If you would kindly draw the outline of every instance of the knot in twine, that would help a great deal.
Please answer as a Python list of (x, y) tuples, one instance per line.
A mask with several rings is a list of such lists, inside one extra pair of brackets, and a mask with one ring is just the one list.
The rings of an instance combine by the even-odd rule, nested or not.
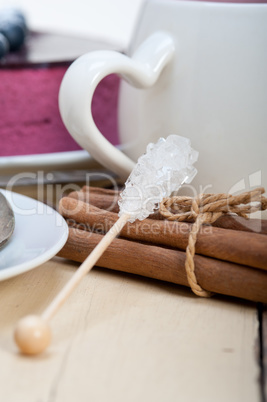
[[(223, 215), (230, 214), (235, 214), (248, 220), (248, 214), (261, 210), (267, 209), (267, 198), (261, 195), (265, 192), (264, 188), (257, 188), (257, 189), (234, 196), (229, 194), (219, 193), (221, 194), (200, 194), (195, 198), (184, 196), (175, 196), (164, 198), (160, 205), (160, 213), (169, 220), (174, 221), (194, 221), (193, 225), (189, 234), (188, 243), (186, 250), (186, 257), (185, 266), (188, 282), (193, 292), (197, 295), (203, 297), (211, 297), (212, 293), (203, 289), (198, 283), (195, 273), (194, 257), (195, 253), (195, 246), (198, 232), (203, 224), (211, 224)], [(257, 204), (252, 204), (252, 202)]]

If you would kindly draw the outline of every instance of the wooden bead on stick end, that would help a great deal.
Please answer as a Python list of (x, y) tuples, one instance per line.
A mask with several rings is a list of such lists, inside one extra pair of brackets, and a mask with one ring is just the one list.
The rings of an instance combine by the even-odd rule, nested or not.
[(17, 324), (14, 334), (14, 338), (16, 343), (20, 350), (24, 354), (31, 355), (35, 355), (43, 352), (47, 347), (50, 343), (51, 339), (51, 332), (49, 327), (48, 322), (41, 317), (34, 315), (30, 315), (21, 319)]

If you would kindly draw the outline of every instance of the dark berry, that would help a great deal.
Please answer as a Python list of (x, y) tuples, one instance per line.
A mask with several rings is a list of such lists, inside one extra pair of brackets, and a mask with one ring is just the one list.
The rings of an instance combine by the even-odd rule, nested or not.
[(11, 8), (6, 8), (1, 10), (0, 11), (0, 19), (4, 19), (11, 20), (15, 18), (19, 20), (20, 22), (26, 26), (26, 20), (24, 15), (19, 9)]
[(9, 49), (9, 44), (6, 38), (3, 34), (0, 33), (0, 59), (1, 59), (8, 53)]
[(13, 18), (9, 20), (7, 19), (1, 19), (0, 17), (0, 33), (1, 33), (5, 36), (9, 43), (10, 49), (10, 51), (14, 51), (19, 49), (22, 45), (24, 42), (26, 34), (25, 25), (21, 23), (19, 19)]

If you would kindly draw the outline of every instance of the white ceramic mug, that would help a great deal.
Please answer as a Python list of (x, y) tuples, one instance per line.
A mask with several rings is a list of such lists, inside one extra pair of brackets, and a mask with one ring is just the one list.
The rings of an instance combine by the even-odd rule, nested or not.
[[(267, 4), (244, 4), (162, 0), (145, 2), (128, 56), (107, 50), (89, 53), (77, 59), (69, 68), (62, 82), (59, 97), (60, 112), (64, 123), (75, 140), (102, 164), (124, 178), (128, 176), (136, 160), (144, 151), (148, 143), (173, 133), (191, 138), (192, 148), (199, 150), (198, 173), (193, 182), (197, 192), (224, 192), (249, 189), (254, 186), (265, 185), (267, 189)], [(119, 99), (119, 131), (123, 152), (112, 146), (101, 134), (94, 123), (91, 113), (91, 102), (95, 88), (102, 78), (112, 73), (118, 73), (126, 80), (121, 83)]]

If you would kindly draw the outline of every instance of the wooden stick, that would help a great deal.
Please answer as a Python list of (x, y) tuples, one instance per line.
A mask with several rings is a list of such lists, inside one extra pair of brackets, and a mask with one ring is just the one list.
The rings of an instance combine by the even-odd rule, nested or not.
[(15, 331), (15, 340), (21, 351), (27, 354), (35, 354), (40, 353), (47, 347), (50, 342), (51, 336), (48, 324), (48, 322), (54, 315), (79, 283), (84, 276), (88, 273), (98, 260), (101, 255), (118, 234), (129, 218), (129, 214), (123, 214), (116, 222), (106, 235), (102, 237), (100, 242), (95, 247), (90, 254), (84, 261), (79, 268), (46, 309), (41, 316), (28, 316), (19, 321)]
[[(200, 231), (196, 245), (196, 253), (218, 259), (267, 270), (267, 240), (265, 235), (244, 232), (210, 227), (212, 226), (203, 226)], [(121, 236), (135, 240), (152, 243), (185, 250), (187, 246), (189, 233), (191, 228), (191, 224), (175, 222), (146, 219), (143, 222), (137, 221), (133, 224), (127, 223), (121, 232)], [(65, 218), (69, 218), (83, 224), (88, 229), (105, 232), (116, 222), (117, 214), (99, 209), (98, 208), (83, 202), (69, 197), (66, 197), (60, 200), (59, 207), (59, 211)]]
[[(130, 273), (170, 282), (186, 286), (189, 286), (184, 266), (186, 257), (185, 252), (126, 240), (120, 238), (114, 240), (99, 259), (97, 265), (101, 267)], [(245, 266), (222, 261), (196, 255), (195, 258), (195, 270), (200, 286), (209, 291), (254, 301), (267, 303), (267, 275), (265, 271), (250, 268)], [(58, 255), (75, 261), (82, 262), (93, 249), (103, 236), (98, 234), (92, 233), (77, 229), (70, 228), (68, 241)]]
[(46, 320), (50, 320), (74, 289), (79, 283), (84, 276), (88, 273), (98, 260), (105, 250), (117, 235), (118, 235), (129, 218), (129, 215), (123, 214), (115, 223), (111, 228), (96, 246), (88, 257), (79, 268), (73, 276), (65, 286), (58, 294), (42, 314), (42, 318)]
[[(97, 207), (108, 211), (117, 213), (119, 210), (118, 202), (119, 198), (119, 192), (115, 190), (94, 187), (84, 186), (81, 191), (75, 191), (71, 192), (68, 196), (75, 199), (85, 202), (89, 203)], [(238, 216), (229, 215), (225, 215), (220, 217), (217, 221), (213, 223), (213, 226), (222, 228), (227, 229), (238, 230), (242, 231), (253, 232), (260, 234), (267, 234), (267, 220), (255, 219), (248, 219), (248, 220)], [(165, 218), (158, 212), (157, 212), (149, 217), (151, 219), (159, 219), (163, 220)]]

